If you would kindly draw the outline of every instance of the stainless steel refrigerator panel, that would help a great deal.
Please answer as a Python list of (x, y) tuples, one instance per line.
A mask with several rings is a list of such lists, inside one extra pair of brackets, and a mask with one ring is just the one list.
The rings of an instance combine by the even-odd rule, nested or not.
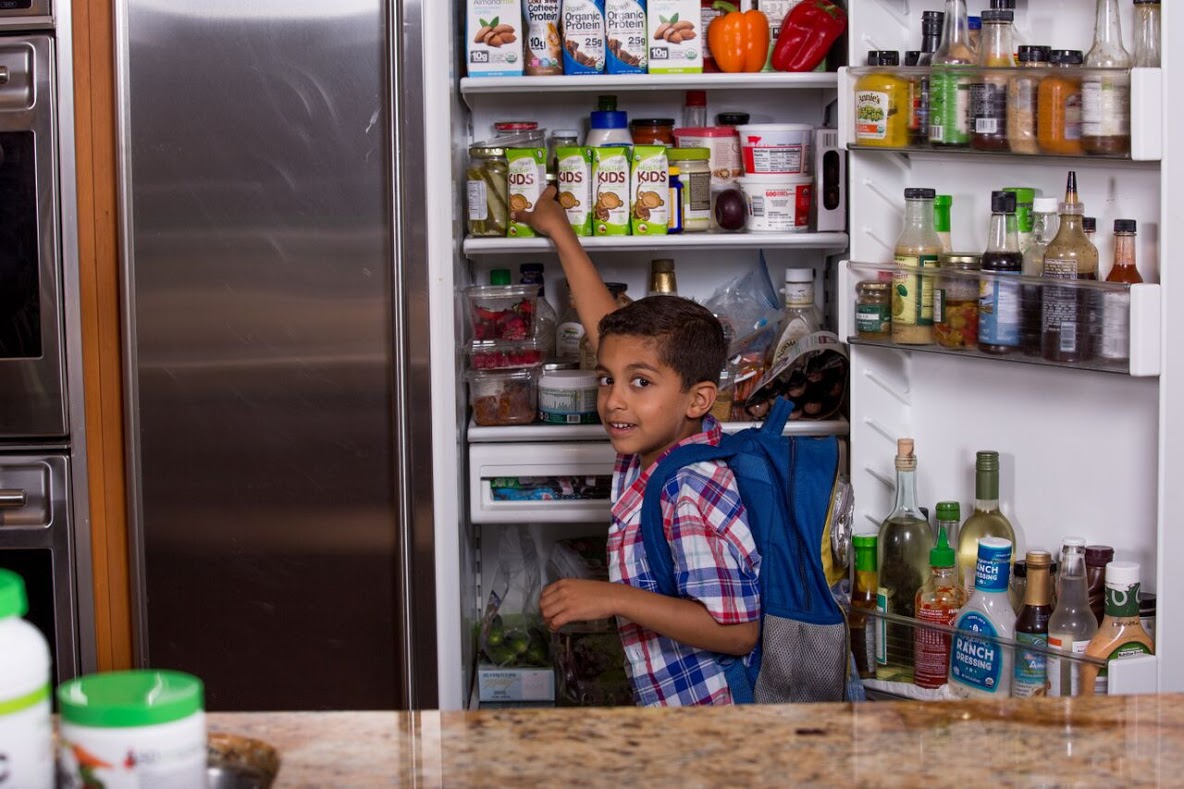
[(386, 108), (389, 75), (388, 18), (382, 3), (189, 3), (182, 0), (128, 0), (120, 5), (123, 163), (127, 271), (134, 538), (139, 549), (137, 643), (140, 662), (192, 671), (205, 680), (210, 709), (385, 708), (405, 706), (403, 633), (399, 618), (399, 453), (395, 451), (392, 280), (391, 131)]

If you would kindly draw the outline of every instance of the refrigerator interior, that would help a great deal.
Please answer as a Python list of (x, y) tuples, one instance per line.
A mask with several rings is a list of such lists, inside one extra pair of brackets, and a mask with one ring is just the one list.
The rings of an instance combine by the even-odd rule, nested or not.
[[(857, 531), (873, 532), (892, 504), (894, 439), (907, 434), (917, 439), (921, 504), (958, 499), (966, 513), (974, 498), (974, 451), (989, 448), (1001, 451), (1001, 504), (1016, 528), (1020, 551), (1036, 547), (1055, 550), (1070, 533), (1115, 546), (1118, 558), (1141, 562), (1144, 588), (1158, 593), (1162, 611), (1182, 598), (1162, 569), (1177, 540), (1162, 523), (1172, 495), (1162, 484), (1169, 463), (1178, 462), (1162, 438), (1172, 427), (1164, 408), (1172, 352), (1165, 341), (1161, 374), (1141, 377), (860, 346), (853, 347), (850, 392), (850, 466), (856, 493)], [(516, 282), (519, 263), (537, 261), (546, 264), (546, 295), (559, 314), (567, 298), (558, 261), (541, 240), (472, 244), (465, 250), (463, 177), (468, 143), (493, 137), (493, 121), (536, 120), (542, 128), (581, 128), (600, 94), (614, 93), (630, 117), (680, 117), (685, 88), (707, 89), (709, 117), (728, 110), (748, 111), (754, 122), (841, 123), (844, 82), (739, 86), (706, 74), (696, 83), (638, 79), (635, 87), (599, 87), (586, 81), (534, 90), (530, 78), (492, 88), (478, 80), (464, 81), (461, 7), (430, 9), (425, 51), (434, 53), (427, 94), (450, 98), (428, 109), (427, 161), (451, 157), (453, 181), (429, 191), (426, 204), (433, 246), (433, 387), (457, 393), (455, 405), (440, 399), (435, 432), (446, 426), (457, 440), (435, 450), (437, 469), (468, 470), (462, 354), (465, 326), (456, 293), (469, 284), (486, 283), (493, 268), (510, 268)], [(830, 327), (845, 339), (852, 334), (854, 279), (844, 261), (887, 262), (900, 227), (905, 186), (929, 186), (954, 196), (954, 248), (982, 252), (986, 239), (991, 189), (1031, 185), (1047, 196), (1061, 196), (1068, 170), (1075, 169), (1087, 213), (1098, 218), (1101, 277), (1112, 259), (1112, 219), (1133, 218), (1139, 222), (1138, 266), (1146, 282), (1166, 284), (1170, 274), (1160, 268), (1160, 248), (1168, 243), (1171, 157), (1165, 146), (1162, 162), (969, 155), (965, 153), (849, 151), (848, 238), (769, 239), (764, 251), (772, 281), (779, 290), (787, 267), (809, 266), (816, 272), (816, 295)], [(475, 527), (449, 484), (437, 487), (437, 513), (452, 509), (458, 524), (456, 544), (437, 543), (438, 567), (459, 567), (460, 581), (438, 572), (441, 707), (463, 707), (470, 687), (472, 625), (479, 612), (480, 588), (488, 582), (489, 526)], [(630, 297), (644, 296), (650, 259), (674, 257), (680, 294), (703, 299), (725, 280), (756, 264), (760, 253), (752, 234), (705, 239), (698, 247), (662, 248), (663, 238), (589, 251), (607, 281), (627, 282)], [(857, 63), (868, 49), (913, 49), (919, 46), (921, 12), (945, 7), (941, 1), (849, 0), (849, 57)], [(1088, 49), (1093, 36), (1093, 0), (1017, 0), (1019, 42)], [(1173, 654), (1183, 636), (1169, 630), (1159, 617), (1159, 655)], [(571, 526), (535, 525), (541, 546)], [(1160, 688), (1184, 688), (1184, 678), (1165, 673), (1160, 659)], [(1131, 41), (1131, 4), (1123, 3), (1124, 38)], [(1164, 8), (1164, 41), (1171, 41), (1171, 12)], [(451, 130), (450, 148), (444, 153), (444, 130)], [(846, 434), (847, 424), (826, 428)], [(585, 525), (603, 530), (603, 519)]]

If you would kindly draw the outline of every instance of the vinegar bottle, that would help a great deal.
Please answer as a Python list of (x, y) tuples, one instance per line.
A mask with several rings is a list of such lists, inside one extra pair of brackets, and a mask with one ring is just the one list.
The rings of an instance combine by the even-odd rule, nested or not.
[[(1083, 654), (1098, 628), (1098, 624), (1089, 604), (1085, 562), (1085, 539), (1071, 537), (1064, 540), (1060, 565), (1058, 601), (1048, 624), (1048, 644), (1051, 649), (1078, 656)], [(1074, 696), (1080, 694), (1080, 666), (1070, 659), (1057, 656), (1049, 656), (1046, 665), (1050, 696)]]
[[(916, 617), (921, 623), (953, 625), (957, 613), (968, 600), (961, 582), (957, 577), (955, 551), (950, 547), (944, 526), (939, 526), (937, 544), (930, 552), (931, 576), (917, 593), (915, 605)], [(951, 636), (947, 633), (927, 628), (922, 624), (914, 632), (915, 685), (931, 689), (946, 684), (950, 656)]]
[[(1038, 277), (1042, 276), (1046, 249), (1055, 237), (1059, 228), (1058, 201), (1054, 198), (1037, 197), (1033, 202), (1033, 235), (1023, 257), (1022, 274), (1026, 277)], [(1025, 355), (1041, 356), (1042, 312), (1042, 288), (1034, 284), (1024, 284), (1021, 293), (1021, 347)]]
[(1021, 303), (1022, 285), (1003, 281), (1022, 272), (1022, 255), (1019, 250), (1015, 192), (993, 191), (991, 201), (992, 213), (988, 237), (988, 246), (981, 259), (981, 271), (996, 274), (991, 278), (983, 278), (980, 283), (979, 331), (979, 350), (993, 354), (1006, 354), (1020, 345)]
[[(1045, 285), (1043, 296), (1042, 343), (1043, 357), (1051, 361), (1074, 363), (1088, 360), (1092, 355), (1090, 336), (1091, 291), (1084, 288), (1064, 287)], [(1059, 206), (1061, 222), (1057, 235), (1045, 251), (1042, 278), (1055, 280), (1097, 280), (1098, 252), (1083, 231), (1084, 206), (1078, 198), (1075, 172), (1069, 171), (1065, 200)]]
[[(1086, 648), (1085, 654), (1108, 662), (1142, 654), (1154, 654), (1154, 644), (1141, 623), (1139, 613), (1140, 565), (1132, 562), (1111, 562), (1106, 568), (1105, 613), (1102, 623)], [(1108, 691), (1108, 668), (1100, 668), (1091, 664), (1084, 664), (1081, 671), (1081, 695), (1106, 695)]]
[(1012, 649), (1002, 644), (999, 639), (1011, 639), (1014, 633), (1015, 615), (1008, 597), (1009, 572), (1013, 545), (1005, 539), (987, 536), (979, 542), (975, 578), (975, 592), (957, 615), (955, 626), (958, 631), (952, 641), (949, 681), (950, 691), (954, 696), (964, 698), (976, 697), (1005, 698), (1010, 694), (1012, 675)]
[(991, 537), (1001, 538), (1015, 545), (1015, 535), (1011, 523), (1001, 512), (999, 506), (999, 453), (995, 451), (979, 451), (976, 455), (976, 485), (974, 511), (967, 519), (959, 533), (957, 550), (959, 574), (969, 594), (973, 592), (979, 552), (978, 543), (982, 538)]

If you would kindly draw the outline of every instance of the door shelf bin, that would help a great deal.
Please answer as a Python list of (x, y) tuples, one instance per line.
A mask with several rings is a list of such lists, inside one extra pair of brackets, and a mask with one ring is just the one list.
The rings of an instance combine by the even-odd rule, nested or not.
[[(1160, 365), (1160, 286), (1156, 284), (1124, 284), (1078, 280), (1060, 280), (1026, 276), (933, 269), (904, 268), (889, 264), (847, 263), (848, 284), (844, 292), (851, 309), (842, 329), (853, 346), (881, 347), (910, 352), (950, 354), (956, 356), (1126, 374), (1133, 376), (1158, 376)], [(938, 344), (901, 344), (886, 338), (861, 337), (857, 332), (855, 314), (856, 286), (861, 282), (880, 280), (891, 282), (892, 273), (902, 271), (921, 280), (921, 289), (933, 291), (934, 319), (940, 321), (942, 294), (948, 286), (990, 291), (997, 285), (1002, 293), (1014, 299), (1020, 323), (1020, 342), (1004, 354), (980, 351), (975, 343), (955, 349)], [(1043, 305), (1050, 295), (1065, 304), (1082, 323), (1075, 333), (1077, 346), (1084, 349), (1077, 361), (1054, 361), (1043, 357), (1039, 344)], [(948, 316), (951, 336), (968, 322), (977, 330), (980, 313), (976, 308), (974, 316)], [(902, 308), (896, 283), (890, 286), (892, 314)], [(1122, 337), (1125, 322), (1127, 337)]]
[[(932, 623), (924, 623), (912, 618), (873, 610), (853, 610), (848, 613), (854, 644), (859, 643), (859, 634), (866, 634), (864, 642), (870, 650), (871, 668), (876, 668), (877, 656), (888, 663), (880, 678), (863, 679), (864, 686), (873, 696), (922, 700), (943, 700), (955, 698), (948, 683), (932, 689), (916, 686), (909, 675), (913, 668), (916, 645), (920, 641), (946, 652), (945, 670), (948, 676), (950, 646), (957, 630), (950, 626)], [(1101, 659), (1072, 654), (1051, 648), (1019, 643), (1015, 640), (976, 634), (974, 638), (980, 648), (986, 650), (1002, 649), (1010, 652), (1013, 664), (1017, 655), (1023, 655), (1032, 660), (1060, 658), (1069, 664), (1073, 673), (1078, 674), (1087, 667), (1092, 671), (1107, 666), (1109, 695), (1152, 693), (1157, 692), (1157, 658), (1153, 655), (1138, 656), (1106, 662)], [(863, 658), (856, 648), (856, 664), (863, 664)], [(1046, 690), (1035, 695), (1048, 695)], [(902, 671), (906, 679), (900, 679)]]
[[(536, 443), (504, 444), (491, 443), (470, 445), (470, 512), (473, 523), (572, 523), (595, 522), (607, 524), (610, 514), (611, 479), (615, 455), (608, 442), (578, 444)], [(536, 496), (553, 496), (548, 498), (532, 498)]]

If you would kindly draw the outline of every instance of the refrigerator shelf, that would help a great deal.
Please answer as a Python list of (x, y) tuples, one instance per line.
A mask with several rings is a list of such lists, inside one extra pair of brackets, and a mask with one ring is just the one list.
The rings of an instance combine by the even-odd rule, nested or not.
[[(608, 443), (601, 424), (567, 426), (544, 424), (513, 426), (481, 427), (470, 420), (467, 434), (469, 442), (475, 444), (494, 443), (593, 441)], [(844, 417), (835, 420), (815, 421), (796, 421), (787, 423), (782, 435), (821, 436), (846, 436), (849, 432), (849, 423)], [(721, 425), (724, 433), (733, 433), (757, 423), (727, 422)]]
[(838, 84), (838, 72), (810, 72), (798, 73), (764, 72), (760, 73), (700, 73), (653, 75), (644, 74), (579, 76), (477, 78), (465, 77), (460, 80), (461, 95), (521, 93), (613, 92), (697, 89), (716, 90), (775, 89), (835, 89)]
[[(824, 250), (838, 252), (846, 249), (849, 241), (848, 233), (829, 232), (825, 233), (692, 233), (663, 236), (596, 236), (580, 238), (582, 244), (588, 251), (617, 252), (641, 251), (658, 253), (663, 250), (760, 249), (774, 248)], [(463, 252), (468, 256), (489, 256), (547, 252), (553, 252), (553, 243), (547, 238), (466, 237), (463, 243)]]

